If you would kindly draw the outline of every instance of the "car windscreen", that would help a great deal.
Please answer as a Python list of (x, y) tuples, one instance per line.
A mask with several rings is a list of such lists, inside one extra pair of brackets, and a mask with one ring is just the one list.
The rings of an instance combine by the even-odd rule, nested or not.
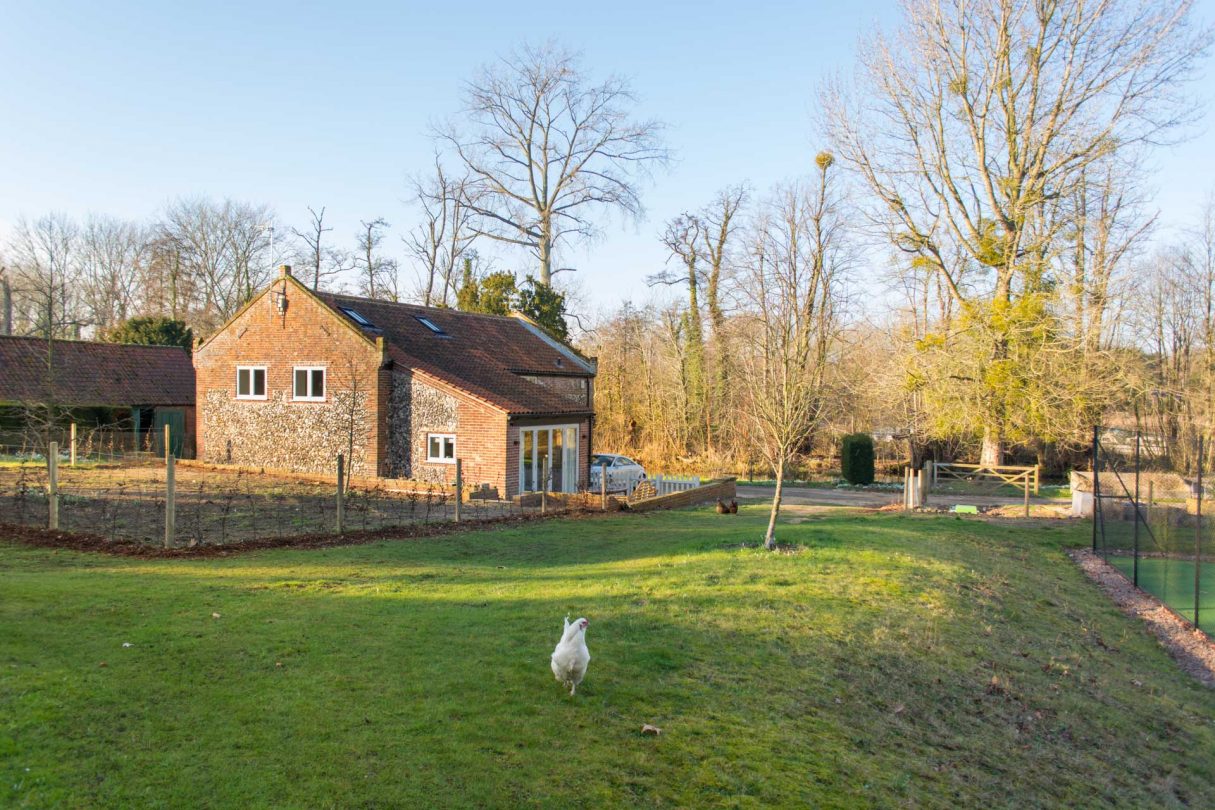
[(613, 460), (611, 456), (593, 455), (590, 462), (592, 467), (599, 467), (605, 465), (605, 464), (610, 465)]

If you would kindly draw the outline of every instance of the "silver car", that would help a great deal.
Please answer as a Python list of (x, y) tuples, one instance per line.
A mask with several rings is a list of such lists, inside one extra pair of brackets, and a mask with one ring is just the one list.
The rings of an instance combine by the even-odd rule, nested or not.
[(602, 491), (600, 480), (605, 464), (608, 472), (607, 487), (608, 492), (620, 492), (631, 493), (639, 482), (646, 479), (646, 472), (642, 465), (624, 455), (605, 453), (597, 453), (591, 456), (590, 479), (590, 487), (592, 492)]

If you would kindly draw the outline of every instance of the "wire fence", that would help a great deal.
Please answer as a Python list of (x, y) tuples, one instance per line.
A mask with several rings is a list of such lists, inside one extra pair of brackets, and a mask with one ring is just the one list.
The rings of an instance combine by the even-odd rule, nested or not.
[(1136, 586), (1151, 593), (1196, 627), (1206, 630), (1215, 625), (1215, 542), (1213, 520), (1204, 514), (1212, 505), (1204, 494), (1211, 471), (1202, 469), (1202, 450), (1198, 454), (1198, 467), (1192, 471), (1173, 471), (1157, 460), (1149, 466), (1144, 459), (1144, 441), (1137, 434), (1132, 441), (1109, 442), (1095, 429), (1092, 446), (1092, 473), (1080, 481), (1092, 494), (1092, 550), (1125, 575)]
[[(164, 456), (165, 438), (163, 432), (151, 429), (139, 431), (106, 426), (69, 425), (44, 429), (0, 431), (0, 461), (21, 462), (45, 462), (48, 447), (51, 442), (57, 443), (62, 461), (75, 459), (77, 463), (109, 463), (144, 460)], [(169, 440), (176, 454), (186, 457), (193, 457), (194, 436), (188, 433)]]
[(597, 503), (589, 494), (573, 495), (545, 494), (512, 499), (456, 498), (454, 486), (403, 481), (347, 484), (339, 496), (336, 485), (282, 476), (175, 464), (173, 487), (167, 484), (168, 471), (164, 461), (73, 469), (60, 465), (27, 461), (0, 465), (0, 524), (38, 528), (56, 527), (60, 532), (78, 533), (108, 540), (172, 546), (223, 546), (261, 540), (375, 531), (460, 520), (473, 522), (584, 509)]

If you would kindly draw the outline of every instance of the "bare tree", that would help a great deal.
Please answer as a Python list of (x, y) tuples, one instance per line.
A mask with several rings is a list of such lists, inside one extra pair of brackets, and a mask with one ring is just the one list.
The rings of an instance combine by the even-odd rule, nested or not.
[(311, 220), (307, 229), (303, 230), (292, 228), (292, 232), (304, 245), (305, 260), (312, 271), (311, 287), (314, 291), (319, 289), (323, 280), (340, 275), (349, 269), (352, 265), (349, 255), (343, 251), (325, 244), (325, 234), (331, 232), (334, 228), (325, 226), (326, 207), (322, 206), (319, 212), (309, 205), (308, 210)]
[(63, 214), (50, 214), (33, 221), (19, 219), (10, 247), (12, 263), (14, 306), (18, 330), (28, 334), (36, 334), (47, 338), (78, 338), (88, 319), (80, 300), (79, 265), (80, 235), (78, 226)]
[[(1179, 93), (1210, 40), (1210, 31), (1190, 32), (1191, 0), (1112, 0), (1096, 4), (1078, 0), (1031, 4), (1015, 0), (905, 0), (902, 32), (892, 41), (880, 36), (862, 48), (859, 97), (853, 98), (838, 87), (826, 90), (823, 100), (828, 129), (844, 161), (856, 171), (879, 201), (873, 213), (892, 244), (938, 275), (953, 298), (998, 334), (1003, 315), (1018, 302), (1041, 293), (1049, 260), (1072, 220), (1055, 200), (1073, 195), (1086, 170), (1120, 152), (1163, 139), (1192, 114)], [(975, 400), (984, 413), (983, 462), (999, 464), (1009, 416), (1009, 387), (1002, 383), (982, 391)], [(977, 380), (1006, 380), (1012, 335), (995, 335), (989, 367), (996, 371)]]
[(139, 224), (103, 216), (92, 216), (86, 222), (81, 234), (80, 258), (83, 302), (91, 325), (99, 332), (104, 332), (131, 316), (141, 304), (142, 283), (151, 251), (147, 230)]
[[(205, 328), (214, 327), (230, 318), (272, 274), (275, 260), (272, 242), (273, 212), (267, 207), (226, 200), (217, 202), (204, 198), (191, 198), (174, 201), (164, 211), (159, 226), (157, 267), (173, 273), (172, 294), (175, 311), (189, 314), (190, 321)], [(187, 291), (192, 298), (182, 298)]]
[(538, 282), (551, 285), (554, 248), (566, 240), (591, 237), (596, 231), (594, 215), (605, 210), (637, 215), (641, 210), (637, 181), (644, 171), (669, 159), (660, 139), (661, 126), (655, 121), (633, 121), (628, 112), (636, 101), (626, 81), (614, 77), (593, 85), (582, 72), (574, 56), (552, 44), (537, 48), (527, 47), (483, 71), (467, 85), (463, 113), (470, 131), (466, 135), (452, 125), (438, 132), (438, 138), (450, 146), (470, 176), (465, 202), (474, 216), (474, 230), (479, 234), (532, 251), (538, 259)]
[(395, 301), (399, 300), (399, 294), (396, 261), (380, 253), (380, 247), (389, 224), (382, 217), (369, 221), (361, 221), (357, 245), (358, 252), (355, 263), (358, 274), (358, 289), (360, 294), (366, 297)]
[[(661, 238), (671, 256), (682, 265), (677, 271), (660, 273), (649, 277), (648, 283), (686, 286), (688, 298), (677, 329), (673, 330), (681, 356), (684, 407), (682, 411), (687, 430), (686, 441), (699, 444), (697, 434), (703, 425), (706, 403), (706, 365), (702, 310), (700, 300), (704, 274), (701, 265), (705, 224), (699, 216), (685, 213), (669, 221)], [(683, 447), (685, 452), (691, 447)]]
[(776, 486), (764, 541), (767, 548), (775, 548), (775, 526), (780, 511), (787, 463), (811, 436), (824, 410), (829, 355), (838, 335), (842, 278), (849, 264), (844, 219), (831, 171), (832, 156), (825, 152), (817, 156), (818, 174), (811, 187), (793, 186), (779, 190), (758, 216), (741, 291), (749, 303), (749, 312), (741, 326), (747, 339), (736, 344), (747, 347), (742, 360), (745, 364), (746, 410), (758, 448), (776, 473)]
[(433, 174), (426, 178), (418, 177), (412, 181), (413, 198), (422, 212), (422, 220), (403, 241), (421, 271), (421, 297), (426, 307), (437, 303), (445, 307), (454, 300), (460, 281), (457, 271), (476, 237), (471, 221), (473, 214), (468, 204), (476, 192), (471, 188), (467, 177), (451, 177), (436, 154)]

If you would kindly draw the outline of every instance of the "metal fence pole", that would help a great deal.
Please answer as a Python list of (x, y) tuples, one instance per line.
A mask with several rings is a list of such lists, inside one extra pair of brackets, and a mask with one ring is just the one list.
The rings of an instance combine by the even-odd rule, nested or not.
[(455, 462), (455, 490), (454, 519), (457, 523), (461, 521), (462, 491), (463, 486), (462, 469), (462, 461), (458, 457)]
[(1093, 477), (1092, 484), (1093, 494), (1092, 535), (1092, 553), (1097, 553), (1098, 537), (1098, 520), (1100, 501), (1099, 474), (1099, 425), (1093, 425), (1092, 462)]
[(172, 547), (175, 537), (175, 525), (176, 521), (175, 508), (175, 458), (170, 454), (166, 459), (166, 485), (165, 530), (164, 544), (166, 548)]
[(1133, 584), (1138, 588), (1139, 559), (1140, 549), (1140, 532), (1139, 528), (1140, 514), (1140, 469), (1141, 455), (1140, 434), (1137, 430), (1136, 434), (1134, 464), (1135, 464), (1134, 493), (1133, 546)]
[(343, 454), (337, 454), (337, 482), (336, 505), (336, 533), (339, 535), (343, 534), (344, 528), (344, 497), (345, 481), (344, 458)]
[(51, 530), (57, 530), (59, 526), (59, 503), (58, 480), (58, 456), (59, 446), (57, 442), (50, 442), (48, 448), (48, 525)]
[(1199, 623), (1201, 568), (1202, 511), (1203, 491), (1202, 475), (1203, 471), (1204, 449), (1203, 438), (1200, 434), (1198, 445), (1197, 476), (1197, 495), (1195, 545), (1194, 580), (1194, 627), (1199, 628)]

